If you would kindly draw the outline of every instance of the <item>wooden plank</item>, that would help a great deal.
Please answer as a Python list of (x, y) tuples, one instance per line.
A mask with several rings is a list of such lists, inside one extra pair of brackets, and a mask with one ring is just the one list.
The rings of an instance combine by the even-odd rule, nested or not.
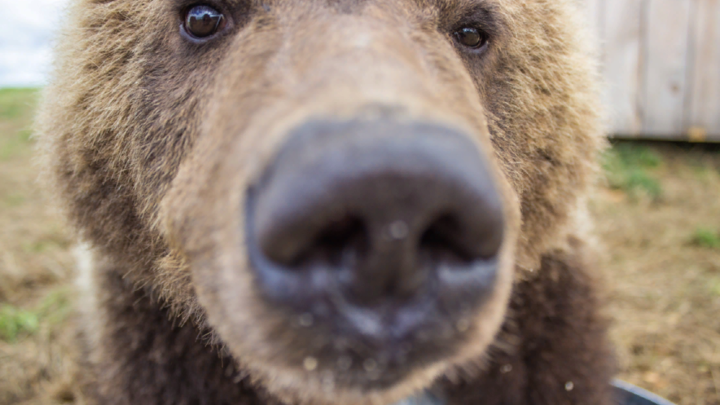
[(685, 126), (689, 134), (701, 140), (704, 135), (716, 141), (720, 141), (720, 0), (693, 0), (693, 17), (691, 34), (691, 72), (689, 76), (690, 86), (688, 97)]
[(603, 55), (604, 74), (606, 82), (606, 101), (610, 118), (611, 132), (618, 135), (627, 136), (635, 136), (640, 134), (642, 128), (641, 89), (640, 73), (641, 69), (641, 35), (643, 0), (603, 0), (604, 21), (603, 26), (605, 48)]
[[(640, 99), (644, 102), (643, 113), (642, 133), (658, 138), (681, 139), (684, 132), (684, 103), (688, 40), (690, 17), (690, 0), (648, 0), (645, 4), (645, 22), (643, 32), (644, 59), (642, 76), (644, 96)], [(716, 65), (715, 70), (720, 69), (720, 65)]]

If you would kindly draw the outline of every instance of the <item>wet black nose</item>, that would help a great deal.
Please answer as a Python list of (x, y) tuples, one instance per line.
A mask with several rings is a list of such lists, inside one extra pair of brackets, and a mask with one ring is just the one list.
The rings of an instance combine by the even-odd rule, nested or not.
[(401, 302), (416, 299), (448, 299), (483, 296), (491, 290), (495, 279), (496, 259), (503, 240), (504, 223), (501, 201), (482, 153), (469, 138), (456, 130), (434, 124), (360, 120), (344, 122), (318, 121), (307, 123), (293, 131), (260, 181), (248, 193), (248, 233), (252, 264), (261, 288), (268, 296), (305, 310), (341, 300), (355, 305), (372, 306), (386, 301)]

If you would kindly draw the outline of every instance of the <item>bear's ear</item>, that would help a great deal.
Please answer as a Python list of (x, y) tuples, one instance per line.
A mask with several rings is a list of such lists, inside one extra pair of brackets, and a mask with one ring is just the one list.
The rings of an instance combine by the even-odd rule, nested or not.
[(427, 392), (411, 398), (406, 399), (395, 404), (396, 405), (445, 405), (446, 401), (441, 400), (433, 395)]

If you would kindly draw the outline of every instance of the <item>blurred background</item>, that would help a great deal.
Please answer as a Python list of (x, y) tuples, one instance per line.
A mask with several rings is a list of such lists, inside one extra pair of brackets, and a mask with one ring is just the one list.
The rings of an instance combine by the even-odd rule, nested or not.
[[(591, 201), (602, 251), (600, 267), (608, 299), (607, 313), (613, 320), (612, 337), (616, 345), (621, 378), (664, 396), (681, 405), (720, 405), (720, 146), (714, 142), (720, 142), (720, 0), (577, 0), (586, 11), (587, 23), (601, 46), (601, 59), (612, 146), (603, 156), (603, 174), (598, 192)], [(38, 171), (32, 160), (32, 122), (40, 90), (47, 79), (54, 30), (60, 22), (66, 0), (0, 0), (0, 225), (0, 404), (76, 403), (71, 388), (73, 326), (73, 239), (36, 182)]]

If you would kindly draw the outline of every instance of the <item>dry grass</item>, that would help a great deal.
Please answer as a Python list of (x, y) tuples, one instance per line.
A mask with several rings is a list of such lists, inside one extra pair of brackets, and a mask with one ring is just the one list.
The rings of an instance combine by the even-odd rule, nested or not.
[[(605, 245), (604, 268), (610, 291), (609, 311), (616, 320), (613, 332), (622, 369), (622, 378), (668, 397), (681, 405), (720, 405), (720, 246), (720, 150), (672, 145), (617, 144), (606, 160), (608, 183), (593, 202), (599, 232)], [(59, 219), (35, 182), (37, 171), (31, 163), (32, 141), (28, 135), (37, 92), (32, 90), (0, 90), (0, 404), (74, 403), (69, 387), (70, 354), (73, 341), (71, 304), (73, 260), (70, 252), (72, 244)]]
[(622, 378), (665, 396), (682, 405), (720, 405), (720, 147), (657, 144), (643, 145), (623, 143), (615, 146), (615, 150), (627, 153), (630, 168), (606, 165), (611, 177), (619, 172), (643, 181), (613, 183), (613, 188), (605, 189), (593, 203), (598, 228), (605, 246), (605, 276), (611, 290), (609, 309), (616, 321), (613, 332), (622, 368)]
[(38, 394), (68, 373), (67, 355), (72, 341), (69, 312), (68, 291), (73, 263), (69, 250), (71, 243), (62, 227), (62, 223), (49, 206), (36, 182), (37, 170), (31, 163), (32, 145), (30, 125), (37, 98), (37, 90), (0, 90), (0, 404), (16, 404), (35, 397), (35, 403), (39, 403)]

